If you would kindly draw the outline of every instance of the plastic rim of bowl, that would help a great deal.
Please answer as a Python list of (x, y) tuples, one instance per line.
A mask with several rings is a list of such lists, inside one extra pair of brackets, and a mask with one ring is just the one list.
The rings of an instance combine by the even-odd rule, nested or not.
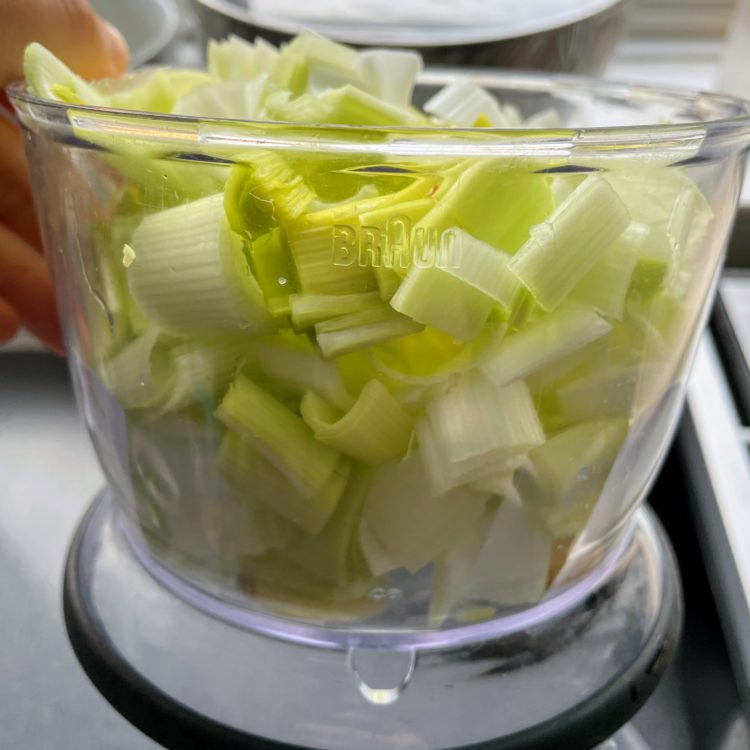
[[(167, 148), (179, 145), (181, 152), (210, 154), (211, 149), (251, 147), (294, 149), (314, 148), (317, 152), (348, 153), (385, 153), (405, 156), (568, 157), (628, 160), (639, 156), (643, 158), (661, 154), (667, 159), (652, 166), (678, 163), (681, 150), (687, 156), (694, 155), (708, 134), (713, 143), (740, 143), (750, 139), (750, 101), (723, 94), (606, 81), (563, 74), (481, 72), (447, 68), (424, 72), (417, 85), (441, 86), (460, 76), (469, 77), (481, 86), (531, 94), (566, 95), (572, 99), (627, 104), (631, 109), (636, 105), (661, 105), (660, 122), (571, 128), (534, 129), (407, 127), (342, 125), (195, 117), (61, 103), (43, 99), (29, 93), (21, 83), (11, 84), (6, 91), (19, 111), (19, 117), (45, 129), (75, 125), (79, 138), (88, 131), (118, 139), (129, 138)], [(679, 113), (681, 108), (693, 114), (682, 122), (663, 124), (667, 112)]]

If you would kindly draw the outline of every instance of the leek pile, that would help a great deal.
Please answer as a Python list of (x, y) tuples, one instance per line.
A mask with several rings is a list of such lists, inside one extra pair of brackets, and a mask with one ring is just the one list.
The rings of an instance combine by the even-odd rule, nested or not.
[[(107, 276), (97, 296), (115, 322), (90, 314), (93, 347), (88, 364), (155, 453), (160, 442), (176, 446), (193, 434), (185, 460), (202, 467), (202, 483), (139, 515), (145, 529), (165, 547), (189, 544), (191, 560), (231, 578), (261, 599), (322, 619), (373, 612), (367, 593), (393, 575), (433, 568), (429, 616), (438, 623), (472, 605), (486, 612), (538, 602), (553, 578), (552, 550), (567, 545), (583, 530), (632, 424), (661, 397), (658, 373), (678, 356), (669, 344), (697, 313), (688, 303), (697, 247), (712, 213), (699, 189), (678, 168), (553, 171), (508, 158), (450, 157), (403, 163), (357, 151), (356, 131), (346, 132), (351, 142), (340, 154), (249, 145), (222, 163), (187, 161), (117, 142), (93, 143), (121, 182), (110, 208), (114, 221), (93, 227), (92, 238)], [(450, 84), (419, 109), (410, 103), (422, 60), (410, 52), (357, 51), (305, 32), (283, 47), (233, 38), (209, 44), (207, 72), (156, 69), (115, 85), (83, 82), (38, 44), (26, 49), (26, 77), (31, 92), (70, 105), (96, 105), (208, 118), (370, 126), (367, 138), (387, 143), (390, 128), (536, 128), (557, 126), (555, 112), (525, 113), (468, 80)], [(140, 447), (138, 493), (154, 507), (156, 461), (145, 461)]]

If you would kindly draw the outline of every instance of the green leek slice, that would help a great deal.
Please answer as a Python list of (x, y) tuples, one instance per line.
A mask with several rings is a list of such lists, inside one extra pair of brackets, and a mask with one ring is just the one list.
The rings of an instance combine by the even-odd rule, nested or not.
[(324, 357), (329, 358), (336, 357), (395, 338), (407, 336), (422, 330), (422, 325), (409, 317), (400, 314), (387, 306), (382, 305), (378, 307), (367, 308), (358, 312), (324, 321), (315, 326), (317, 343)]
[(495, 301), (484, 292), (455, 275), (450, 270), (433, 265), (424, 266), (414, 264), (390, 301), (393, 309), (414, 320), (448, 334), (462, 341), (470, 341), (478, 336), (489, 316)]
[[(254, 447), (297, 488), (304, 497), (313, 498), (319, 494), (332, 478), (340, 458), (339, 452), (319, 443), (303, 420), (280, 402), (265, 392), (244, 375), (240, 375), (234, 381), (216, 411), (218, 419)], [(335, 505), (335, 501), (330, 507), (320, 508), (320, 513), (314, 517), (324, 523)], [(311, 512), (316, 512), (318, 508), (311, 506)]]
[(229, 483), (255, 503), (261, 503), (294, 525), (311, 534), (318, 534), (334, 512), (338, 502), (346, 487), (350, 466), (346, 460), (337, 461), (325, 481), (315, 493), (310, 495), (300, 491), (298, 483), (291, 480), (289, 475), (268, 459), (257, 443), (253, 444), (235, 432), (229, 431), (224, 436), (215, 457), (214, 470), (226, 478)]
[(243, 162), (232, 167), (224, 192), (224, 206), (227, 218), (233, 230), (245, 237), (256, 239), (279, 226), (283, 226), (304, 212), (314, 197), (300, 175), (295, 172), (284, 157), (275, 152), (261, 150), (242, 154)]
[(303, 419), (311, 428), (317, 440), (369, 465), (375, 466), (404, 456), (408, 449), (413, 431), (413, 419), (380, 381), (371, 379), (364, 387), (354, 405), (345, 414), (314, 393), (304, 395), (300, 408)]
[(292, 321), (296, 329), (303, 329), (323, 321), (375, 307), (383, 307), (378, 291), (360, 293), (337, 295), (295, 294), (290, 296), (289, 302)]

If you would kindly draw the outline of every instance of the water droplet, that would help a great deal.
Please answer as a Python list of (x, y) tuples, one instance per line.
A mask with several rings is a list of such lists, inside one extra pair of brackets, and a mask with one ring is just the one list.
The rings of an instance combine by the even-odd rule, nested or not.
[(139, 381), (139, 386), (144, 387), (145, 387), (146, 383), (144, 378), (142, 376)]
[(369, 598), (374, 601), (378, 601), (384, 599), (387, 595), (387, 591), (383, 588), (378, 587), (372, 589), (369, 594)]
[(386, 597), (391, 600), (399, 599), (402, 595), (401, 589), (395, 588), (389, 588), (386, 593)]
[(280, 276), (278, 280), (278, 283), (283, 286), (284, 284), (285, 286), (287, 282), (287, 278), (282, 276)]
[(409, 684), (416, 666), (416, 653), (410, 649), (405, 650), (353, 648), (348, 653), (348, 667), (352, 674), (360, 694), (370, 703), (383, 706), (394, 704)]

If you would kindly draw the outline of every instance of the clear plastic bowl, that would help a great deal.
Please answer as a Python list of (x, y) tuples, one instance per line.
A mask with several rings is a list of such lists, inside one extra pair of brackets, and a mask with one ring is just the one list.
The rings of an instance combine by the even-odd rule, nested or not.
[[(77, 398), (132, 543), (142, 561), (162, 580), (177, 580), (214, 614), (246, 612), (246, 624), (281, 634), (312, 626), (393, 635), (455, 628), (512, 615), (563, 596), (617, 549), (660, 464), (680, 412), (690, 362), (711, 301), (739, 191), (750, 130), (749, 104), (732, 98), (531, 75), (485, 74), (472, 76), (537, 126), (512, 130), (383, 129), (195, 119), (55, 104), (10, 91), (25, 131), (37, 207), (53, 269)], [(426, 74), (417, 92), (422, 99), (463, 71)], [(552, 108), (563, 125), (544, 129)], [(290, 290), (297, 332), (290, 328)]]

